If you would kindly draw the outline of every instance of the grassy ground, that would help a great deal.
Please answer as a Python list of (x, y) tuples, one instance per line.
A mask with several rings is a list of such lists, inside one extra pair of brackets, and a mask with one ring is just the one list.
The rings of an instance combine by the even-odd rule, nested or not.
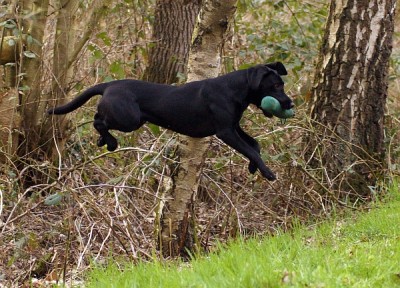
[(289, 233), (283, 233), (274, 237), (235, 242), (206, 257), (200, 257), (188, 263), (145, 263), (133, 266), (128, 265), (122, 271), (115, 266), (111, 266), (106, 269), (100, 269), (90, 272), (88, 287), (219, 287), (387, 287), (400, 287), (400, 194), (397, 182), (385, 200), (375, 204), (368, 212), (352, 214), (339, 220), (308, 227), (300, 227)]

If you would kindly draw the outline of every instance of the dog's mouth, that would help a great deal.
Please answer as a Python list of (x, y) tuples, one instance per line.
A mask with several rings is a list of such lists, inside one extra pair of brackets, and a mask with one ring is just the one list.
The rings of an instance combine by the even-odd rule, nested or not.
[(293, 109), (295, 106), (293, 101), (291, 100), (293, 99), (290, 99), (285, 101), (281, 101), (277, 100), (280, 102), (282, 109), (286, 110)]
[(282, 109), (284, 110), (288, 110), (294, 108), (294, 104), (292, 100), (287, 96), (283, 97), (276, 95), (271, 95), (271, 97), (275, 98), (280, 104)]
[(295, 105), (294, 105), (293, 101), (290, 100), (290, 101), (283, 103), (281, 103), (281, 105), (282, 109), (287, 110), (294, 108)]
[(264, 115), (265, 116), (269, 118), (272, 118), (273, 116), (273, 114), (267, 112), (260, 107), (259, 107), (262, 111)]
[(261, 104), (258, 108), (261, 109), (265, 117), (272, 118), (275, 116), (282, 119), (287, 118), (293, 117), (294, 113), (293, 108), (294, 108), (294, 104), (292, 100), (291, 99), (283, 101), (273, 96), (266, 96), (262, 99)]

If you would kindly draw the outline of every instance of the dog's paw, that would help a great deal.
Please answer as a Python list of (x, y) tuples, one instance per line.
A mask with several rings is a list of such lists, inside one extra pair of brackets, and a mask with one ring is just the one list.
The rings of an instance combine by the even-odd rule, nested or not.
[(98, 147), (102, 147), (102, 146), (106, 145), (106, 143), (103, 137), (101, 136), (100, 136), (97, 141), (97, 145)]
[(275, 181), (276, 179), (276, 177), (274, 173), (270, 171), (266, 170), (268, 171), (263, 171), (262, 174), (263, 177), (270, 181)]
[(107, 142), (107, 150), (110, 151), (115, 151), (117, 149), (118, 145), (117, 141), (114, 139), (109, 139)]
[(248, 168), (249, 172), (252, 174), (254, 174), (257, 170), (257, 166), (254, 162), (250, 162)]

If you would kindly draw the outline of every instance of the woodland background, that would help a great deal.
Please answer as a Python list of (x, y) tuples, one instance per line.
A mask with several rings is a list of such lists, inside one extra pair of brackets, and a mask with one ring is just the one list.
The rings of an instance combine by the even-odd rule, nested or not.
[[(66, 277), (79, 278), (93, 262), (149, 260), (161, 256), (158, 246), (160, 212), (164, 203), (163, 195), (170, 184), (169, 176), (175, 164), (174, 148), (180, 136), (150, 124), (131, 134), (116, 133), (121, 149), (111, 153), (96, 146), (97, 135), (92, 127), (95, 99), (74, 114), (71, 121), (62, 120), (56, 125), (69, 125), (64, 135), (58, 135), (52, 122), (48, 120), (48, 128), (32, 132), (31, 138), (44, 133), (52, 133), (57, 139), (65, 142), (65, 150), (61, 153), (57, 149), (49, 151), (58, 161), (49, 161), (41, 155), (27, 159), (14, 152), (34, 153), (35, 147), (24, 144), (1, 151), (2, 163), (0, 178), (0, 281), (14, 285), (25, 283), (30, 277), (58, 280)], [(296, 106), (296, 118), (283, 123), (276, 119), (267, 119), (254, 107), (250, 107), (242, 119), (242, 127), (259, 141), (264, 161), (279, 175), (279, 180), (273, 183), (267, 182), (258, 175), (249, 175), (247, 168), (248, 162), (217, 139), (212, 137), (199, 183), (199, 190), (191, 208), (190, 224), (194, 229), (193, 243), (189, 244), (198, 252), (211, 252), (216, 241), (224, 242), (240, 235), (245, 237), (273, 233), (278, 229), (290, 229), (296, 221), (317, 221), (345, 208), (361, 209), (376, 196), (384, 192), (385, 184), (399, 172), (399, 73), (400, 51), (396, 48), (398, 40), (397, 31), (390, 66), (390, 84), (385, 131), (387, 158), (385, 167), (387, 177), (371, 189), (370, 195), (338, 195), (329, 190), (321, 189), (320, 184), (303, 165), (304, 151), (302, 134), (310, 129), (308, 106), (314, 74), (328, 11), (329, 1), (307, 1), (276, 0), (272, 1), (238, 1), (233, 23), (229, 26), (222, 51), (221, 74), (257, 64), (278, 61), (283, 62), (290, 74), (285, 78), (287, 94), (294, 99)], [(73, 14), (76, 26), (59, 26), (60, 8), (69, 2), (50, 0), (48, 15), (42, 25), (46, 26), (44, 46), (36, 47), (35, 38), (24, 40), (33, 47), (24, 51), (25, 65), (31, 65), (31, 71), (12, 74), (13, 65), (2, 65), (3, 87), (13, 78), (20, 83), (18, 90), (3, 90), (1, 116), (13, 121), (40, 122), (45, 119), (44, 110), (51, 99), (69, 98), (95, 83), (124, 78), (143, 79), (149, 62), (149, 52), (154, 44), (152, 37), (155, 1), (149, 0), (80, 1)], [(17, 102), (27, 94), (23, 81), (40, 68), (43, 72), (37, 80), (37, 90), (43, 99), (42, 105), (28, 108), (38, 113), (32, 118), (13, 116)], [(80, 41), (59, 51), (68, 51), (69, 55), (53, 53), (56, 46), (71, 42), (60, 40), (60, 29), (74, 30)], [(5, 19), (0, 28), (11, 31), (20, 29), (18, 21), (11, 21), (6, 11), (14, 1), (3, 1), (0, 16)], [(2, 141), (18, 138), (18, 131), (8, 129)], [(36, 62), (35, 49), (44, 49), (43, 62)], [(59, 91), (57, 81), (62, 81), (67, 89)], [(178, 83), (185, 82), (184, 74), (178, 74)], [(60, 78), (56, 73), (68, 70), (68, 74)], [(30, 21), (32, 15), (27, 15), (23, 20)], [(9, 107), (3, 106), (6, 95)], [(70, 61), (56, 61), (65, 57)], [(15, 114), (24, 115), (24, 110)], [(65, 63), (60, 67), (55, 63)]]

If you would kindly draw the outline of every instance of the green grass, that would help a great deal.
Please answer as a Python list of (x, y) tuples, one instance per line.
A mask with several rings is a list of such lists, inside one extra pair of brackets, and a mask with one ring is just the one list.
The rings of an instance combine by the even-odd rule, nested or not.
[(122, 272), (113, 265), (104, 269), (98, 268), (91, 272), (88, 279), (87, 287), (192, 287), (385, 287), (400, 287), (400, 193), (396, 182), (387, 199), (376, 204), (369, 212), (354, 214), (338, 221), (321, 224), (316, 227), (300, 227), (289, 233), (283, 233), (274, 237), (235, 242), (221, 249), (216, 253), (196, 259), (188, 263), (164, 263), (158, 262), (135, 265), (126, 265)]

